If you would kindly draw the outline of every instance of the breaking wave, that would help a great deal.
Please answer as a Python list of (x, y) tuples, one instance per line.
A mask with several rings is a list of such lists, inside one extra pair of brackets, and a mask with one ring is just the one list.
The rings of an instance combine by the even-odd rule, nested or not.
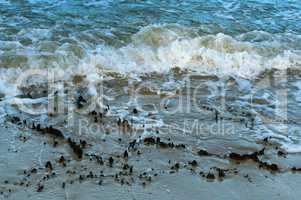
[[(179, 68), (183, 70), (201, 74), (221, 76), (234, 76), (249, 79), (254, 79), (260, 74), (267, 70), (276, 69), (282, 70), (287, 69), (301, 69), (301, 37), (297, 35), (275, 35), (260, 31), (255, 31), (242, 34), (234, 37), (221, 33), (214, 35), (200, 35), (197, 31), (177, 25), (153, 25), (145, 27), (131, 37), (131, 41), (126, 46), (116, 47), (101, 43), (94, 48), (84, 48), (89, 45), (76, 43), (74, 44), (65, 43), (60, 45), (54, 42), (40, 42), (34, 47), (24, 47), (20, 42), (3, 42), (2, 48), (9, 52), (6, 48), (14, 48), (16, 52), (20, 52), (13, 61), (9, 60), (10, 56), (4, 53), (1, 56), (2, 59), (0, 75), (1, 81), (0, 93), (5, 93), (14, 91), (14, 89), (9, 89), (9, 83), (15, 80), (20, 73), (25, 70), (35, 68), (43, 69), (54, 68), (64, 69), (66, 73), (65, 78), (72, 75), (80, 73), (94, 80), (100, 78), (98, 75), (104, 71), (111, 71), (127, 75), (136, 75), (155, 72), (158, 73), (167, 73), (173, 68)], [(15, 63), (20, 61), (19, 65)]]

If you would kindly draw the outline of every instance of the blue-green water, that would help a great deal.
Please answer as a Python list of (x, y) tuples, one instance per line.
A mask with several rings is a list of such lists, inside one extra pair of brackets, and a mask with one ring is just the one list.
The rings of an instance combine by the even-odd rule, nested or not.
[[(184, 51), (198, 51), (203, 48), (212, 49), (219, 51), (217, 45), (226, 51), (245, 52), (249, 54), (255, 52), (256, 56), (281, 56), (299, 54), (296, 62), (300, 62), (301, 38), (301, 1), (276, 1), (271, 0), (257, 1), (221, 1), (214, 0), (204, 1), (179, 1), (175, 0), (165, 1), (154, 0), (144, 1), (61, 1), (12, 1), (0, 0), (0, 68), (52, 67), (56, 66), (67, 67), (78, 64), (83, 60), (90, 57), (93, 53), (103, 57), (104, 62), (97, 58), (101, 65), (106, 68), (113, 68), (108, 64), (113, 62), (118, 71), (130, 71), (134, 68), (139, 70), (139, 65), (143, 65), (141, 69), (150, 68), (155, 71), (164, 63), (166, 71), (174, 65), (189, 69), (187, 62), (172, 61), (171, 58), (162, 58), (158, 53), (161, 47), (174, 44), (174, 41), (200, 39), (192, 43), (201, 42), (198, 46)], [(138, 50), (133, 58), (128, 54), (132, 46)], [(121, 58), (116, 58), (110, 61), (109, 54), (122, 54)], [(202, 68), (203, 62), (199, 62), (193, 67)], [(209, 58), (214, 60), (214, 67), (220, 64), (215, 58)], [(114, 63), (119, 59), (126, 59), (126, 61)], [(195, 54), (185, 56), (196, 57), (201, 55)], [(138, 61), (136, 57), (142, 57), (142, 63)], [(150, 59), (149, 54), (154, 54)], [(183, 44), (178, 44), (184, 48)]]
[(95, 32), (93, 44), (101, 43), (101, 39), (110, 41), (114, 39), (114, 43), (118, 41), (126, 43), (132, 34), (137, 33), (141, 28), (152, 24), (173, 23), (193, 28), (200, 34), (213, 34), (222, 33), (230, 35), (237, 35), (252, 31), (263, 31), (274, 34), (278, 33), (289, 34), (301, 34), (301, 5), (300, 1), (286, 1), (269, 0), (259, 1), (255, 0), (251, 1), (241, 1), (237, 0), (219, 1), (214, 0), (204, 1), (179, 1), (175, 0), (163, 1), (156, 0), (142, 1), (122, 1), (118, 0), (112, 1), (52, 1), (0, 1), (1, 25), (1, 40), (7, 41), (16, 41), (16, 35), (23, 30), (45, 29), (49, 30), (52, 34), (49, 38), (57, 41), (67, 38), (84, 36)]

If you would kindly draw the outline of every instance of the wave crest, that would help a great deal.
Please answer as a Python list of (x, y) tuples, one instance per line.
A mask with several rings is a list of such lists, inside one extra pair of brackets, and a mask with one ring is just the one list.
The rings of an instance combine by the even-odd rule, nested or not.
[(182, 27), (176, 26), (161, 26), (157, 25), (144, 28), (132, 37), (132, 43), (120, 48), (115, 48), (104, 45), (98, 46), (98, 48), (89, 55), (89, 58), (82, 63), (91, 67), (95, 66), (123, 73), (146, 73), (151, 72), (166, 73), (172, 68), (177, 67), (201, 73), (220, 76), (226, 76), (231, 75), (251, 79), (266, 70), (275, 69), (300, 68), (301, 64), (301, 56), (300, 51), (292, 49), (279, 48), (280, 43), (274, 42), (269, 46), (247, 41), (243, 41), (221, 33), (216, 35), (210, 35), (200, 36), (191, 30), (187, 30)]

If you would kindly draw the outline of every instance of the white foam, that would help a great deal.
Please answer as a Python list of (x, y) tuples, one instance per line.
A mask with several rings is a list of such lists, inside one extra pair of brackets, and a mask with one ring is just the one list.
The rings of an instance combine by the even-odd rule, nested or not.
[(83, 63), (89, 68), (97, 67), (122, 73), (146, 73), (151, 72), (166, 73), (171, 69), (175, 67), (191, 70), (201, 73), (212, 74), (220, 76), (236, 76), (249, 79), (253, 79), (265, 70), (274, 69), (300, 68), (301, 64), (301, 53), (297, 51), (287, 50), (273, 56), (266, 56), (258, 46), (249, 42), (244, 42), (223, 34), (204, 36), (195, 36), (188, 31), (178, 28), (151, 26), (143, 29), (132, 37), (132, 42), (124, 47), (118, 48), (102, 45), (98, 47), (95, 51), (91, 52), (89, 56)]
[(286, 152), (291, 153), (301, 153), (301, 144), (295, 144), (285, 143), (287, 144), (283, 144), (282, 148), (285, 149)]
[[(266, 70), (273, 69), (300, 68), (301, 64), (301, 52), (294, 50), (287, 50), (272, 56), (267, 56), (268, 53), (264, 53), (264, 48), (268, 52), (274, 47), (261, 46), (256, 42), (247, 42), (246, 39), (250, 36), (239, 36), (235, 38), (223, 34), (199, 36), (194, 30), (176, 25), (152, 25), (141, 29), (138, 33), (132, 36), (132, 40), (128, 45), (118, 48), (106, 45), (100, 45), (94, 50), (85, 50), (86, 57), (78, 62), (74, 62), (74, 56), (64, 56), (63, 66), (60, 66), (61, 61), (57, 60), (45, 66), (55, 67), (65, 70), (64, 76), (64, 80), (68, 80), (75, 74), (85, 75), (89, 81), (90, 95), (96, 96), (96, 89), (91, 87), (103, 79), (104, 71), (113, 71), (122, 74), (129, 75), (136, 77), (143, 73), (157, 72), (158, 73), (168, 73), (172, 68), (177, 67), (190, 70), (196, 73), (223, 76), (231, 76), (237, 78), (240, 90), (250, 90), (250, 84), (242, 79), (253, 79)], [(19, 74), (23, 73), (27, 69), (12, 68), (7, 69), (0, 69), (0, 92), (6, 95), (13, 96), (18, 93), (17, 87), (13, 83)], [(30, 37), (47, 38), (51, 35), (49, 30), (41, 29), (37, 29), (29, 32), (21, 32), (20, 34), (30, 35)], [(28, 52), (29, 61), (28, 62), (31, 68), (44, 67), (43, 61), (37, 60)], [(251, 35), (261, 34), (260, 38), (266, 38), (266, 33), (258, 32), (253, 32)], [(6, 46), (16, 45), (16, 48), (20, 43), (7, 43)], [(63, 54), (61, 51), (53, 52), (60, 54), (60, 60)], [(32, 50), (28, 50), (37, 53), (39, 51)]]
[(298, 81), (293, 85), (297, 87), (297, 91), (294, 95), (297, 102), (301, 104), (301, 81)]

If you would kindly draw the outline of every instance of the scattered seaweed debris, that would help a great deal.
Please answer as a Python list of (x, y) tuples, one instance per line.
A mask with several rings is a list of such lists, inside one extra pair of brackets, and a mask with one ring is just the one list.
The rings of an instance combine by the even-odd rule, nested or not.
[(191, 161), (190, 161), (187, 163), (193, 167), (197, 167), (198, 165), (197, 161), (195, 160)]
[(81, 145), (76, 143), (77, 142), (72, 141), (71, 138), (68, 138), (68, 143), (71, 148), (76, 156), (80, 159), (82, 159), (83, 155), (83, 150)]
[(287, 153), (281, 150), (280, 149), (277, 153), (277, 154), (279, 157), (283, 157), (286, 158), (287, 154)]
[(93, 111), (89, 113), (89, 115), (96, 116), (97, 116), (97, 113), (94, 109)]
[(101, 156), (95, 156), (96, 160), (99, 165), (103, 165), (104, 164), (103, 160)]
[(58, 162), (64, 167), (66, 167), (66, 161), (64, 157), (65, 156), (61, 156)]
[(76, 105), (78, 109), (80, 109), (84, 107), (84, 105), (88, 102), (81, 96), (79, 96), (76, 101)]
[(54, 128), (51, 126), (43, 128), (42, 129), (41, 124), (37, 124), (37, 125), (34, 123), (32, 123), (32, 125), (31, 129), (35, 130), (43, 134), (48, 134), (55, 137), (59, 138), (64, 139), (64, 135), (63, 135), (62, 131), (61, 131), (58, 129)]
[(64, 137), (63, 133), (59, 130), (54, 128), (51, 126), (45, 128), (40, 130), (44, 133), (49, 134), (56, 137), (60, 138), (64, 138)]
[(272, 164), (274, 163), (270, 164), (266, 162), (259, 162), (259, 168), (263, 168), (272, 172), (278, 172), (280, 170), (277, 164)]
[(42, 192), (44, 188), (44, 187), (40, 182), (37, 186), (37, 192)]
[(118, 117), (117, 124), (121, 129), (122, 127), (122, 131), (125, 132), (129, 132), (127, 131), (131, 132), (132, 130), (132, 128), (128, 120), (124, 119), (122, 120), (119, 118)]
[(114, 159), (111, 157), (109, 157), (109, 166), (112, 167), (113, 167)]
[(17, 125), (21, 125), (22, 123), (20, 118), (16, 116), (12, 116), (8, 118), (10, 122)]
[(128, 159), (128, 155), (129, 157), (127, 150), (125, 150), (123, 154), (123, 158), (126, 159)]
[(268, 137), (264, 137), (266, 138), (262, 139), (262, 143), (265, 145), (267, 145), (271, 142), (269, 141), (273, 138), (270, 136)]
[(265, 149), (263, 147), (263, 149), (257, 152), (256, 152), (249, 154), (241, 154), (243, 155), (236, 153), (231, 153), (229, 154), (229, 158), (233, 160), (240, 161), (253, 160), (255, 162), (259, 162), (259, 158), (257, 157), (264, 155), (264, 153)]
[(86, 148), (87, 144), (88, 143), (84, 140), (80, 140), (80, 144), (83, 149)]
[(213, 155), (211, 154), (205, 150), (202, 149), (198, 151), (198, 155), (201, 156), (209, 156)]
[(291, 169), (292, 172), (301, 172), (301, 168), (293, 167)]
[(138, 141), (134, 140), (133, 141), (129, 143), (128, 150), (134, 150), (137, 142)]
[(216, 170), (218, 174), (219, 179), (224, 179), (226, 175), (226, 173), (225, 173), (227, 170), (219, 168), (216, 168)]
[(36, 168), (32, 168), (30, 171), (31, 174), (36, 174), (37, 173), (37, 169)]
[(213, 173), (209, 172), (206, 177), (207, 179), (207, 180), (211, 181), (215, 179), (215, 175)]
[(219, 113), (216, 109), (215, 112), (215, 120), (217, 124), (218, 122), (218, 117)]
[(265, 148), (263, 148), (263, 149), (257, 152), (256, 152), (249, 154), (243, 154), (243, 155), (235, 153), (231, 153), (229, 156), (230, 159), (238, 161), (244, 161), (251, 160), (259, 164), (259, 168), (265, 169), (271, 172), (276, 172), (280, 171), (280, 169), (278, 165), (273, 163), (271, 164), (270, 164), (266, 162), (260, 161), (259, 156), (265, 155), (264, 154)]
[(147, 145), (155, 145), (156, 143), (156, 139), (151, 137), (147, 137), (149, 138), (144, 138), (144, 144)]
[(171, 170), (176, 170), (177, 172), (180, 168), (180, 164), (179, 163), (175, 163), (171, 168)]
[(175, 144), (171, 142), (168, 143), (162, 142), (160, 138), (159, 137), (155, 138), (151, 137), (146, 137), (148, 138), (144, 138), (143, 143), (144, 141), (144, 145), (150, 146), (151, 145), (156, 145), (161, 148), (163, 149), (172, 148), (184, 149), (187, 147), (183, 144)]

